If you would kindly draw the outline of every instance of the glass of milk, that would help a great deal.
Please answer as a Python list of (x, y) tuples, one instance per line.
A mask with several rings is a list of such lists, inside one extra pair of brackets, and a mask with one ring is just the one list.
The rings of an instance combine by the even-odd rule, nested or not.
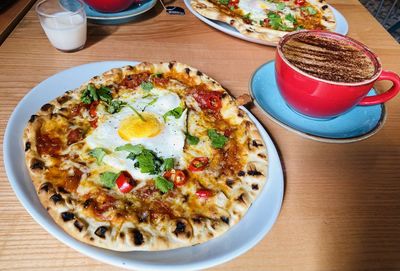
[(59, 50), (65, 52), (71, 52), (79, 50), (83, 48), (85, 44), (87, 36), (87, 29), (86, 16), (83, 3), (79, 0), (43, 0), (38, 3), (36, 7), (36, 11), (39, 17), (43, 29), (52, 45)]

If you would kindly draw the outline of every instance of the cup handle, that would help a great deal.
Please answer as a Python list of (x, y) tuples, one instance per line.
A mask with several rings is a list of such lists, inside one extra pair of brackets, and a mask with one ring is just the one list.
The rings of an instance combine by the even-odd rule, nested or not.
[(368, 96), (363, 98), (358, 105), (367, 105), (365, 106), (378, 104), (386, 102), (394, 97), (399, 93), (400, 87), (400, 80), (399, 76), (395, 73), (390, 71), (387, 71), (383, 70), (377, 81), (384, 80), (392, 81), (393, 85), (389, 90), (384, 93), (373, 96)]

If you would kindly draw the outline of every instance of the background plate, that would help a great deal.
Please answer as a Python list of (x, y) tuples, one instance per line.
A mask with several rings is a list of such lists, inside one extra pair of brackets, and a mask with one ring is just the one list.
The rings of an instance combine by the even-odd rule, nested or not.
[(158, 252), (117, 252), (91, 246), (76, 240), (59, 228), (40, 203), (28, 173), (25, 167), (23, 145), (21, 140), (24, 128), (31, 115), (37, 112), (43, 104), (57, 97), (66, 91), (78, 87), (92, 77), (112, 68), (127, 65), (134, 65), (138, 62), (118, 61), (108, 61), (87, 64), (71, 68), (50, 77), (31, 90), (20, 102), (12, 114), (6, 128), (3, 147), (5, 168), (10, 183), (19, 200), (25, 208), (38, 223), (52, 235), (67, 245), (86, 255), (101, 261), (121, 267), (138, 269), (177, 270), (202, 269), (228, 261), (245, 252), (261, 241), (277, 219), (282, 203), (284, 188), (284, 181), (281, 163), (275, 147), (271, 139), (265, 130), (253, 115), (243, 108), (248, 114), (259, 130), (267, 146), (269, 154), (269, 174), (267, 183), (242, 220), (225, 234), (203, 244), (190, 247)]
[[(242, 34), (228, 24), (218, 21), (209, 19), (203, 16), (193, 9), (190, 4), (191, 0), (184, 0), (187, 7), (191, 12), (193, 14), (202, 21), (214, 28), (215, 28), (227, 34), (235, 37), (241, 39), (251, 42), (271, 46), (276, 46), (276, 43), (261, 40), (246, 36)], [(330, 7), (333, 12), (337, 22), (336, 28), (334, 32), (344, 35), (348, 34), (348, 25), (347, 21), (343, 15), (337, 10), (331, 6)]]
[(107, 13), (99, 12), (93, 9), (85, 4), (85, 10), (88, 20), (91, 22), (102, 24), (119, 24), (128, 22), (132, 20), (137, 16), (149, 10), (155, 6), (158, 0), (143, 0), (142, 4), (134, 4), (126, 10), (120, 12), (114, 13)]

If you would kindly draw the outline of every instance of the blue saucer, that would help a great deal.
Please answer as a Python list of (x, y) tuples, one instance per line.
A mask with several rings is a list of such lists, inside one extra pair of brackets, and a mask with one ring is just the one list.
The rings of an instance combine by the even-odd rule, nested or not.
[(139, 4), (134, 4), (126, 10), (120, 12), (114, 13), (105, 13), (99, 12), (93, 9), (85, 4), (85, 10), (88, 20), (95, 23), (102, 24), (120, 24), (128, 22), (133, 20), (137, 16), (149, 10), (155, 6), (158, 0), (144, 0)]
[[(320, 141), (338, 143), (344, 143), (358, 141), (369, 137), (376, 133), (383, 125), (386, 115), (384, 104), (371, 106), (357, 106), (346, 113), (335, 118), (326, 120), (320, 120), (308, 118), (301, 115), (292, 110), (286, 103), (281, 95), (275, 80), (274, 60), (264, 64), (256, 70), (251, 79), (250, 84), (250, 91), (257, 105), (261, 107), (268, 117), (282, 126), (301, 135)], [(372, 89), (367, 96), (376, 94), (376, 90)]]

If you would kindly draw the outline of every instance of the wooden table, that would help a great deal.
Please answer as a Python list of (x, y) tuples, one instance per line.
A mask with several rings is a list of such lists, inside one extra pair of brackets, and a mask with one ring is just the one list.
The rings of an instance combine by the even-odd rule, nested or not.
[[(385, 126), (378, 134), (361, 142), (343, 145), (322, 143), (303, 138), (282, 128), (271, 121), (255, 106), (250, 109), (259, 118), (272, 136), (280, 152), (286, 177), (285, 198), (280, 216), (270, 233), (255, 247), (245, 254), (223, 265), (214, 268), (218, 270), (400, 270), (400, 96), (387, 104), (388, 117)], [(118, 26), (90, 25), (87, 47), (76, 53), (61, 53), (52, 47), (42, 31), (35, 13), (32, 9), (0, 47), (0, 128), (3, 135), (10, 114), (21, 98), (38, 83), (55, 73), (74, 66), (93, 61), (112, 60), (164, 61), (175, 60), (192, 65), (207, 73), (223, 84), (235, 96), (248, 92), (248, 81), (253, 71), (261, 64), (274, 58), (274, 48), (246, 42), (221, 33), (201, 22), (188, 12), (186, 16), (168, 16), (159, 6), (138, 21)], [(61, 243), (39, 226), (22, 207), (13, 192), (2, 167), (0, 174), (0, 270), (119, 270), (82, 255)], [(332, 0), (331, 4), (344, 14), (350, 25), (349, 35), (365, 43), (379, 55), (385, 68), (400, 72), (399, 58), (400, 54), (399, 46), (357, 0)]]

